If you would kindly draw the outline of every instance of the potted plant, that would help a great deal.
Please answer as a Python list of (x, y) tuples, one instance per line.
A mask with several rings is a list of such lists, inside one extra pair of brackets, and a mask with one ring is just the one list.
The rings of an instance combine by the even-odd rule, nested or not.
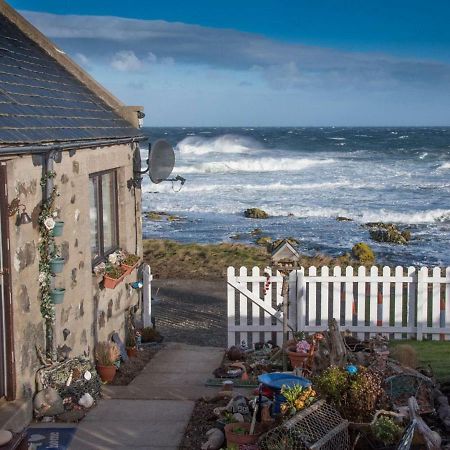
[(142, 342), (146, 343), (149, 342), (154, 342), (161, 343), (163, 340), (163, 336), (154, 328), (150, 327), (146, 327), (141, 330), (141, 338)]
[(298, 341), (295, 346), (288, 347), (287, 352), (289, 359), (293, 368), (301, 367), (303, 368), (309, 364), (312, 359), (314, 348), (314, 346), (310, 344), (304, 339)]
[(258, 440), (261, 433), (260, 427), (258, 423), (256, 426), (253, 434), (250, 434), (251, 423), (237, 422), (235, 423), (228, 423), (224, 428), (224, 429), (228, 447), (232, 444), (236, 444), (238, 446), (242, 444), (255, 444)]
[(65, 293), (65, 289), (63, 288), (56, 288), (52, 290), (51, 289), (50, 296), (53, 304), (59, 304), (63, 303), (63, 301)]
[(61, 255), (60, 247), (55, 245), (54, 249), (51, 255), (51, 258), (49, 262), (50, 266), (50, 271), (54, 274), (63, 272), (62, 271), (64, 266), (65, 260)]
[(140, 257), (134, 254), (126, 254), (121, 264), (123, 268), (125, 268), (127, 275), (131, 273), (136, 267), (138, 264)]
[(57, 237), (62, 236), (63, 233), (64, 221), (60, 220), (55, 220), (54, 226), (51, 232), (54, 237)]
[(127, 272), (120, 266), (109, 263), (106, 264), (105, 272), (103, 280), (104, 280), (104, 287), (108, 289), (114, 289), (124, 278)]
[(137, 355), (137, 350), (136, 339), (134, 334), (131, 330), (128, 334), (126, 340), (126, 351), (128, 356), (131, 357), (136, 357)]
[(397, 448), (397, 444), (403, 432), (403, 428), (396, 424), (392, 418), (385, 416), (380, 416), (372, 423), (370, 427), (371, 433), (376, 440), (378, 445), (376, 446), (379, 448), (390, 448), (394, 449)]
[(95, 349), (95, 356), (97, 364), (97, 371), (100, 377), (103, 382), (111, 382), (114, 378), (117, 369), (115, 365), (120, 356), (120, 351), (118, 346), (112, 342), (104, 341), (98, 343)]

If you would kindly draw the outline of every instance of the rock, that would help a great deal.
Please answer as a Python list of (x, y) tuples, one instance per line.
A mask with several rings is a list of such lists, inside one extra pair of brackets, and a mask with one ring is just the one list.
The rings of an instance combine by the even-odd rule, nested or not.
[(244, 216), (247, 218), (262, 219), (266, 219), (270, 216), (266, 212), (258, 208), (250, 208), (244, 211)]
[(89, 409), (94, 404), (94, 400), (92, 396), (88, 393), (86, 393), (79, 399), (78, 403), (79, 405), (85, 407), (83, 408)]
[(50, 416), (55, 416), (60, 414), (64, 412), (63, 400), (56, 390), (50, 387), (42, 390), (37, 393), (34, 399), (33, 404), (35, 413), (37, 417)]
[(232, 361), (237, 361), (243, 359), (244, 355), (242, 351), (239, 347), (235, 346), (231, 346), (233, 347), (230, 347), (227, 353), (227, 357)]
[(263, 232), (262, 229), (258, 228), (253, 229), (250, 233), (253, 236), (258, 236), (262, 235)]
[(231, 234), (230, 239), (235, 240), (241, 240), (243, 239), (243, 235), (238, 233), (232, 235)]
[(224, 434), (221, 429), (216, 428), (212, 428), (206, 432), (206, 436), (208, 439), (201, 447), (202, 450), (219, 450), (222, 446), (223, 442), (224, 444), (225, 438)]
[(352, 249), (352, 257), (356, 260), (361, 264), (366, 265), (373, 265), (375, 262), (375, 256), (373, 251), (369, 245), (361, 242), (354, 245)]
[(353, 221), (353, 219), (342, 216), (339, 216), (335, 218), (337, 219), (335, 220), (343, 222), (348, 222)]
[(265, 236), (266, 237), (261, 237), (259, 238), (255, 241), (257, 245), (266, 246), (270, 245), (272, 242), (272, 238)]
[(233, 417), (236, 422), (243, 422), (245, 421), (244, 416), (240, 413), (235, 413), (234, 412)]
[(168, 221), (170, 222), (181, 221), (182, 219), (183, 218), (173, 215), (169, 215), (167, 218)]
[(6, 445), (6, 444), (10, 442), (13, 436), (11, 432), (7, 430), (0, 430), (0, 446)]
[(161, 214), (153, 211), (146, 213), (146, 215), (145, 215), (148, 220), (155, 221), (161, 221), (162, 219)]
[(402, 245), (406, 245), (411, 239), (411, 235), (410, 231), (406, 230), (401, 230), (395, 225), (390, 223), (376, 222), (369, 222), (364, 225), (369, 228), (369, 232), (371, 239), (377, 242), (382, 242), (398, 244)]

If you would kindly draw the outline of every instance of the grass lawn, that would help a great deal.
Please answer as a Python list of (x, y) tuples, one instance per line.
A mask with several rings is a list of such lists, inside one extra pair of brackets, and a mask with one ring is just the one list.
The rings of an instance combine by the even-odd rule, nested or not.
[(442, 382), (450, 382), (450, 341), (424, 341), (405, 340), (401, 341), (395, 341), (391, 342), (391, 347), (400, 344), (407, 344), (412, 346), (416, 350), (419, 363), (419, 365), (424, 366), (430, 364), (437, 379)]

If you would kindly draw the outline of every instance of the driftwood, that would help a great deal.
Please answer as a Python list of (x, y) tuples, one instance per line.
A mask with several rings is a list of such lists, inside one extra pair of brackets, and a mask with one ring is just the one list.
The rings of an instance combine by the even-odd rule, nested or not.
[(438, 433), (432, 431), (420, 416), (418, 412), (419, 406), (415, 397), (411, 397), (408, 401), (408, 405), (410, 414), (412, 421), (417, 424), (417, 431), (420, 433), (424, 440), (428, 450), (441, 450), (441, 442), (442, 440)]
[(339, 329), (339, 326), (334, 318), (329, 321), (329, 330), (322, 332), (324, 339), (320, 341), (319, 345), (314, 357), (314, 369), (320, 372), (324, 370), (331, 365), (343, 367), (347, 362), (347, 349), (342, 335)]

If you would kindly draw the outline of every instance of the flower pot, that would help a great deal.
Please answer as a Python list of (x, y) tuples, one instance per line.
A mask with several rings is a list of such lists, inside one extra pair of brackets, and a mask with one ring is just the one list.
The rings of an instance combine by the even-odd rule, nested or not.
[(249, 432), (251, 425), (250, 423), (236, 422), (238, 423), (231, 423), (227, 424), (224, 428), (227, 443), (228, 447), (231, 444), (241, 445), (239, 444), (255, 444), (258, 440), (261, 433), (258, 423), (255, 428), (255, 434), (243, 434), (234, 432), (237, 429), (243, 429)]
[(50, 293), (51, 299), (54, 305), (55, 304), (59, 304), (63, 303), (64, 296), (65, 292), (65, 289), (63, 288), (54, 288)]
[(139, 261), (134, 264), (135, 265), (130, 266), (125, 264), (121, 264), (121, 266), (125, 271), (126, 275), (127, 275), (131, 274), (134, 269), (136, 268), (139, 263)]
[(58, 257), (51, 260), (50, 261), (50, 269), (52, 273), (60, 273), (62, 272), (64, 267), (65, 259), (60, 257)]
[(138, 353), (137, 347), (126, 347), (126, 350), (128, 357), (137, 357), (137, 351)]
[(98, 365), (96, 366), (98, 374), (103, 382), (112, 382), (115, 376), (116, 372), (116, 366), (112, 365), (110, 366), (106, 366)]
[(302, 353), (296, 352), (294, 347), (292, 347), (287, 349), (287, 354), (289, 358), (291, 364), (293, 368), (298, 368), (296, 367), (304, 368), (307, 362), (311, 355), (307, 353)]
[(107, 274), (105, 274), (103, 279), (104, 283), (104, 287), (108, 289), (113, 289), (121, 282), (122, 282), (126, 275), (126, 273), (124, 270), (119, 278), (112, 278)]
[(55, 221), (55, 225), (53, 229), (52, 230), (52, 234), (55, 238), (56, 237), (62, 236), (64, 224), (64, 221)]

